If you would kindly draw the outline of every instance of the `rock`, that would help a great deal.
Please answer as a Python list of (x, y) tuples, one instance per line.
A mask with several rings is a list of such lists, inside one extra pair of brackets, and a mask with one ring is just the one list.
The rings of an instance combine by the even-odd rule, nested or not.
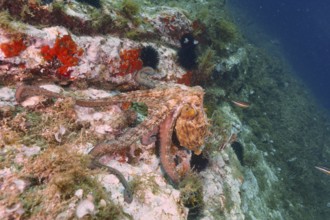
[(91, 215), (95, 214), (95, 206), (93, 202), (89, 199), (85, 199), (78, 203), (76, 210), (76, 215), (78, 219), (82, 218), (87, 215)]

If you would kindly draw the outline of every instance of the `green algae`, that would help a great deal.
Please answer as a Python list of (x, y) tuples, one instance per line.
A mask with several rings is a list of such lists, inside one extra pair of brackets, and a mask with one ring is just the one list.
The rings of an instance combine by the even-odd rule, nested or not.
[(132, 109), (138, 113), (145, 117), (148, 115), (148, 108), (146, 104), (145, 103), (133, 102), (131, 108)]
[(205, 85), (210, 82), (209, 78), (210, 79), (215, 67), (216, 63), (216, 51), (209, 47), (198, 57), (197, 62), (197, 71), (193, 72), (192, 80), (192, 84), (195, 85)]
[(228, 212), (229, 212), (231, 211), (235, 204), (232, 198), (231, 199), (231, 194), (230, 185), (228, 183), (224, 182), (223, 187), (223, 193), (226, 200), (225, 201), (224, 207), (223, 208)]
[[(40, 219), (50, 215), (54, 218), (59, 214), (67, 209), (69, 204), (77, 200), (75, 193), (78, 189), (82, 189), (85, 195), (92, 195), (96, 205), (99, 209), (96, 216), (106, 216), (116, 218), (126, 215), (120, 206), (113, 204), (104, 188), (96, 178), (97, 172), (89, 169), (90, 160), (89, 156), (78, 153), (71, 148), (71, 144), (85, 143), (88, 138), (89, 143), (97, 138), (86, 135), (82, 126), (76, 123), (72, 102), (69, 100), (62, 100), (49, 107), (43, 106), (28, 110), (20, 108), (13, 109), (13, 113), (8, 115), (0, 123), (2, 129), (6, 130), (6, 137), (0, 141), (5, 148), (6, 156), (0, 158), (0, 168), (11, 167), (14, 173), (14, 177), (28, 183), (27, 187), (23, 192), (13, 191), (9, 189), (4, 191), (0, 194), (3, 204), (9, 207), (21, 204), (25, 211), (21, 218), (30, 219)], [(23, 156), (20, 144), (26, 145), (26, 147), (33, 146), (41, 146), (41, 153), (30, 157)], [(67, 135), (63, 136), (61, 142), (55, 140), (54, 135), (57, 129), (60, 125), (65, 126), (68, 132)], [(24, 159), (17, 160), (17, 153), (21, 153)], [(103, 206), (99, 205), (101, 200), (105, 200), (107, 205)], [(6, 188), (11, 185), (5, 185)]]
[(123, 0), (121, 7), (123, 12), (129, 17), (132, 17), (136, 15), (140, 12), (140, 6), (138, 2), (137, 1), (127, 0)]
[(149, 175), (147, 176), (134, 176), (133, 178), (129, 183), (129, 185), (134, 195), (134, 199), (135, 197), (138, 201), (143, 202), (145, 201), (145, 189), (151, 189), (151, 192), (155, 195), (157, 195), (160, 191), (161, 190), (155, 179), (155, 176)]
[(125, 16), (123, 17), (126, 17), (130, 19), (135, 26), (136, 26), (140, 25), (142, 21), (140, 17), (136, 15), (138, 15), (139, 14), (141, 5), (140, 4), (138, 1), (128, 0), (123, 0), (120, 7), (122, 11)]
[(9, 11), (0, 11), (0, 27), (4, 29), (9, 30), (10, 32), (14, 30), (14, 28), (12, 26), (11, 22), (13, 19), (8, 12)]
[(96, 30), (97, 32), (105, 34), (110, 32), (116, 28), (121, 28), (121, 26), (117, 27), (117, 24), (119, 23), (115, 23), (113, 19), (109, 14), (103, 13), (98, 10), (94, 10), (91, 14), (91, 16), (92, 28)]
[(203, 184), (200, 178), (196, 173), (190, 172), (189, 172), (179, 184), (180, 194), (181, 201), (182, 201), (185, 206), (189, 208), (189, 212), (188, 219), (193, 219), (200, 215), (200, 213), (204, 206), (203, 195)]
[[(75, 193), (78, 189), (82, 189), (85, 195), (92, 195), (97, 206), (100, 201), (103, 200), (107, 201), (107, 206), (100, 208), (99, 212), (97, 216), (101, 216), (108, 215), (108, 217), (116, 218), (122, 216), (123, 212), (121, 208), (113, 204), (108, 198), (108, 194), (103, 187), (94, 176), (96, 173), (88, 168), (90, 161), (89, 156), (79, 154), (71, 150), (68, 151), (67, 146), (59, 146), (55, 148), (47, 148), (43, 153), (32, 159), (24, 168), (24, 176), (37, 180), (38, 185), (34, 186), (33, 185), (19, 197), (24, 207), (27, 211), (24, 213), (24, 217), (34, 218), (32, 216), (41, 216), (46, 215), (55, 216), (61, 212), (67, 206), (70, 201), (74, 201)], [(56, 207), (52, 207), (49, 203), (52, 203), (52, 201), (56, 203)], [(46, 209), (46, 212), (44, 207), (50, 207)]]
[(236, 25), (228, 20), (224, 19), (220, 19), (218, 20), (214, 20), (211, 27), (209, 31), (210, 39), (212, 40), (214, 49), (218, 52), (219, 56), (224, 57), (228, 56), (230, 54), (228, 50), (228, 48), (238, 44), (239, 42), (239, 38), (240, 36), (237, 28)]

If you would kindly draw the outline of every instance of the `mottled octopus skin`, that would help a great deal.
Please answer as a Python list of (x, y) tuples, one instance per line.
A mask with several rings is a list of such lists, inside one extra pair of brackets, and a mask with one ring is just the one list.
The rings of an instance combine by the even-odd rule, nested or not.
[(176, 111), (166, 117), (166, 118), (160, 125), (160, 137), (159, 136), (160, 147), (159, 152), (160, 150), (160, 159), (162, 167), (165, 172), (170, 180), (176, 185), (178, 184), (180, 180), (180, 176), (176, 170), (176, 165), (174, 161), (174, 157), (171, 153), (172, 137), (174, 126), (175, 121), (178, 115), (178, 111)]
[[(197, 111), (198, 107), (193, 105), (186, 105), (182, 107), (180, 115), (176, 121), (175, 126), (176, 134), (181, 146), (183, 146), (191, 150), (198, 155), (201, 153), (200, 145), (201, 147), (204, 143), (204, 137), (207, 136), (208, 131), (207, 128), (208, 124), (206, 123), (207, 119), (206, 114), (202, 111)], [(201, 136), (203, 138), (197, 138)]]
[[(114, 140), (97, 145), (90, 153), (94, 156), (99, 156), (129, 147), (140, 138), (151, 133), (155, 126), (160, 126), (159, 130), (160, 146), (160, 158), (163, 169), (173, 183), (178, 184), (181, 178), (176, 169), (176, 165), (174, 161), (174, 157), (171, 153), (172, 135), (175, 129), (181, 145), (200, 154), (200, 146), (204, 145), (204, 140), (208, 130), (208, 122), (203, 107), (203, 90), (199, 87), (174, 86), (172, 87), (158, 88), (154, 89), (137, 91), (121, 94), (113, 97), (100, 100), (96, 100), (87, 103), (78, 101), (79, 105), (97, 106), (111, 104), (116, 104), (122, 102), (144, 102), (148, 107), (148, 118), (136, 127), (129, 130), (123, 135)], [(181, 111), (183, 107), (187, 108), (196, 111), (191, 115)]]
[[(174, 159), (170, 152), (172, 141), (172, 135), (175, 130), (178, 137), (180, 144), (196, 153), (200, 153), (200, 148), (203, 144), (208, 131), (208, 124), (206, 115), (203, 108), (203, 100), (204, 92), (202, 88), (198, 86), (194, 87), (189, 87), (182, 85), (173, 84), (171, 85), (161, 85), (156, 88), (147, 90), (141, 90), (123, 93), (107, 98), (91, 100), (76, 100), (76, 105), (87, 107), (95, 107), (111, 105), (128, 102), (141, 102), (146, 104), (148, 108), (148, 117), (141, 123), (135, 127), (128, 130), (122, 135), (113, 140), (99, 144), (93, 148), (90, 154), (95, 157), (99, 157), (103, 155), (127, 148), (146, 135), (151, 134), (154, 129), (159, 126), (160, 150), (160, 158), (163, 169), (174, 183), (178, 183), (180, 178), (175, 169)], [(40, 88), (36, 89), (29, 87), (27, 89), (30, 96), (35, 92), (39, 95), (45, 90)], [(48, 91), (43, 95), (50, 96)], [(21, 101), (21, 96), (16, 99)], [(59, 97), (58, 93), (54, 93), (58, 95), (53, 97)]]

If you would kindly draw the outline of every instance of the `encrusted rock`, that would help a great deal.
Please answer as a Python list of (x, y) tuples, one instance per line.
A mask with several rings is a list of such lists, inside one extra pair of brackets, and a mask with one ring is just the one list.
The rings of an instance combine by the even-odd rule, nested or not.
[(95, 206), (93, 202), (89, 199), (83, 199), (77, 206), (76, 211), (76, 215), (79, 219), (82, 218), (87, 215), (91, 215), (95, 214)]

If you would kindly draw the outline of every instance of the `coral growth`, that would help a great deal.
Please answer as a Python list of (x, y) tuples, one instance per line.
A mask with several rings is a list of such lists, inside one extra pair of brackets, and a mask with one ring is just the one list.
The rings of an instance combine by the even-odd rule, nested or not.
[(0, 44), (0, 48), (4, 54), (6, 58), (11, 57), (18, 56), (21, 52), (25, 50), (27, 47), (22, 38), (13, 40), (10, 42)]
[(59, 67), (57, 68), (57, 72), (60, 76), (69, 77), (70, 77), (70, 72), (68, 69), (73, 66), (77, 65), (79, 61), (78, 57), (82, 55), (83, 54), (83, 50), (77, 46), (77, 45), (72, 39), (70, 35), (65, 35), (62, 37), (58, 37), (55, 42), (55, 43), (52, 49), (47, 45), (42, 46), (41, 51), (41, 53), (45, 60), (49, 62), (54, 62), (59, 61), (60, 63)]

